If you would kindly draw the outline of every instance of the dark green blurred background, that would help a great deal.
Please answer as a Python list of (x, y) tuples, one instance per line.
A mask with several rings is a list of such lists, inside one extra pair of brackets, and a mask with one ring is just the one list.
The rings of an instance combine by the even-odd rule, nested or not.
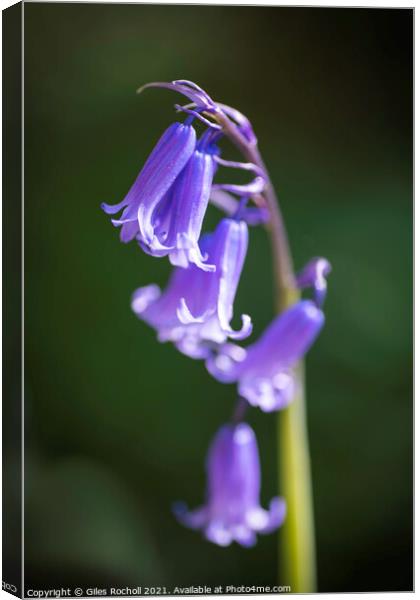
[[(132, 315), (128, 301), (134, 288), (156, 281), (163, 286), (170, 270), (168, 262), (147, 257), (133, 244), (125, 247), (99, 206), (121, 200), (160, 134), (174, 119), (173, 104), (181, 98), (164, 90), (135, 95), (136, 88), (147, 81), (186, 78), (198, 82), (217, 99), (238, 108), (252, 119), (288, 225), (297, 268), (314, 255), (327, 256), (333, 266), (326, 309), (327, 326), (308, 359), (308, 413), (313, 466), (320, 591), (411, 590), (412, 586), (412, 14), (409, 10), (275, 8), (25, 3), (25, 160), (26, 488), (26, 586), (109, 585), (275, 584), (277, 580), (277, 535), (262, 537), (255, 549), (217, 548), (175, 523), (170, 503), (181, 498), (194, 507), (202, 501), (205, 483), (203, 461), (210, 438), (231, 413), (236, 391), (212, 380), (201, 364), (179, 354), (173, 347), (156, 343), (154, 333)], [(270, 248), (263, 230), (253, 230), (235, 313), (250, 312), (257, 335), (272, 317)], [(277, 492), (275, 430), (276, 417), (253, 411), (249, 417), (258, 434), (263, 472), (263, 506)], [(211, 208), (205, 225), (212, 226), (219, 215)]]

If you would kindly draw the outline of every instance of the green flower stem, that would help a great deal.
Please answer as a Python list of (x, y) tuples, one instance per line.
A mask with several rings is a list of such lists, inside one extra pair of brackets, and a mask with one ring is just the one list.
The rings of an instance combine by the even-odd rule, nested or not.
[(297, 369), (298, 390), (292, 404), (285, 410), (278, 412), (278, 438), (279, 462), (281, 469), (282, 492), (286, 499), (288, 512), (280, 539), (280, 551), (283, 558), (282, 572), (284, 585), (291, 585), (291, 591), (295, 593), (316, 592), (316, 556), (311, 477), (309, 448), (306, 424), (304, 378), (304, 367), (302, 363)]
[[(296, 395), (289, 407), (278, 412), (278, 452), (280, 493), (285, 497), (287, 504), (287, 514), (285, 522), (280, 531), (279, 563), (280, 571), (279, 575), (281, 584), (290, 586), (293, 593), (316, 592), (316, 556), (310, 459), (306, 419), (304, 373), (304, 367), (301, 363), (296, 370)], [(275, 302), (277, 311), (281, 312), (300, 298), (295, 283), (293, 265), (285, 227), (276, 195), (265, 166), (256, 145), (251, 145), (238, 131), (234, 124), (226, 117), (218, 115), (217, 119), (226, 134), (248, 160), (261, 167), (267, 175), (267, 184), (263, 195), (270, 212), (270, 221), (267, 227), (272, 247), (275, 282)]]
[[(294, 399), (286, 409), (278, 412), (277, 419), (277, 434), (280, 493), (285, 497), (287, 505), (287, 514), (285, 522), (280, 532), (279, 545), (280, 566), (279, 573), (282, 585), (290, 585), (292, 593), (307, 593), (316, 591), (316, 555), (311, 470), (306, 418), (304, 365), (302, 361), (295, 370), (296, 392)], [(273, 262), (277, 287), (275, 302), (277, 310), (281, 312), (296, 302), (300, 295), (295, 286), (291, 256), (282, 217), (274, 190), (269, 184), (266, 197), (272, 217), (269, 229), (273, 253)], [(282, 242), (277, 241), (281, 236)]]

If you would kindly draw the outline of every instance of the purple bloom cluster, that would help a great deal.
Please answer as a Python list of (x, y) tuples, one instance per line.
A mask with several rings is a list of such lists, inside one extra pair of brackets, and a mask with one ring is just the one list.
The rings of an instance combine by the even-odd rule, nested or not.
[[(157, 257), (168, 256), (172, 265), (186, 268), (191, 263), (206, 271), (214, 271), (215, 267), (200, 250), (199, 242), (203, 221), (209, 202), (212, 191), (225, 190), (245, 198), (262, 192), (265, 182), (260, 169), (253, 164), (227, 161), (220, 158), (220, 151), (217, 143), (221, 137), (220, 128), (204, 119), (207, 129), (198, 140), (192, 123), (194, 119), (203, 119), (199, 110), (186, 109), (189, 115), (185, 123), (174, 122), (163, 134), (124, 199), (116, 205), (102, 204), (102, 209), (108, 214), (113, 214), (123, 211), (118, 219), (111, 219), (114, 225), (121, 228), (120, 238), (124, 243), (136, 239), (143, 250), (150, 255)], [(243, 185), (224, 183), (212, 184), (218, 166), (237, 168), (254, 172), (254, 178), (250, 183)], [(180, 91), (179, 86), (174, 84), (174, 90)]]
[[(156, 83), (143, 86), (167, 88), (186, 96), (192, 103), (175, 107), (185, 118), (185, 122), (174, 122), (162, 135), (124, 199), (116, 205), (101, 204), (107, 214), (121, 216), (112, 219), (113, 226), (120, 227), (120, 240), (126, 243), (134, 240), (144, 252), (154, 257), (168, 257), (174, 268), (164, 292), (155, 283), (138, 288), (132, 296), (131, 306), (136, 316), (155, 329), (160, 342), (172, 342), (178, 350), (190, 357), (203, 360), (209, 373), (221, 383), (235, 383), (240, 400), (267, 412), (283, 409), (292, 401), (296, 391), (294, 368), (315, 341), (324, 323), (323, 303), (326, 295), (326, 278), (331, 268), (326, 258), (313, 259), (296, 278), (296, 284), (300, 289), (313, 288), (313, 299), (300, 300), (276, 318), (257, 341), (245, 347), (232, 343), (247, 338), (252, 332), (251, 317), (242, 314), (242, 325), (238, 331), (232, 327), (235, 298), (248, 248), (248, 227), (267, 223), (271, 217), (263, 196), (268, 177), (262, 166), (249, 162), (232, 162), (221, 158), (220, 141), (226, 133), (220, 124), (227, 121), (249, 148), (256, 147), (257, 140), (249, 120), (236, 109), (213, 101), (206, 92), (191, 82), (179, 80), (171, 83)], [(203, 530), (207, 539), (223, 547), (235, 541), (244, 546), (255, 544), (256, 533), (268, 533), (281, 525), (286, 515), (285, 501), (276, 497), (266, 512), (259, 505), (260, 479), (259, 455), (255, 435), (249, 425), (234, 418), (233, 424), (222, 426), (210, 447), (207, 463), (207, 504), (191, 513), (182, 505), (176, 507), (177, 518), (190, 528)], [(225, 168), (246, 170), (253, 178), (245, 184), (215, 182), (220, 170)], [(213, 232), (202, 234), (204, 218), (210, 203), (226, 213)], [(197, 137), (197, 124), (205, 130)]]

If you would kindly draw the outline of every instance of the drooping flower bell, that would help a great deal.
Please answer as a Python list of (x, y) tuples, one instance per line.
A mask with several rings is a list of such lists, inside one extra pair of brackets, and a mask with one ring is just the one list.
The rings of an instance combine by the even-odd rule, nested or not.
[(149, 208), (144, 204), (140, 205), (138, 213), (140, 231), (139, 242), (142, 248), (148, 253), (154, 256), (164, 256), (169, 255), (170, 262), (174, 265), (186, 268), (191, 262), (204, 270), (212, 271), (216, 267), (205, 262), (205, 257), (201, 254), (198, 243), (205, 214), (209, 201), (214, 173), (216, 169), (215, 157), (219, 151), (216, 145), (212, 141), (212, 130), (207, 130), (201, 138), (185, 166), (158, 206)]
[[(152, 211), (141, 205), (138, 212), (140, 231), (139, 242), (144, 251), (155, 256), (168, 256), (172, 265), (186, 268), (191, 263), (206, 271), (214, 271), (215, 265), (211, 264), (200, 251), (199, 242), (203, 221), (212, 191), (216, 188), (220, 190), (233, 189), (245, 197), (261, 191), (265, 183), (254, 164), (221, 160), (216, 142), (219, 136), (218, 132), (208, 129), (201, 137), (193, 153), (182, 171), (157, 207)], [(255, 178), (250, 182), (243, 185), (223, 183), (213, 185), (213, 178), (218, 165), (255, 172)]]
[(190, 512), (184, 504), (175, 504), (174, 511), (177, 519), (187, 527), (197, 530), (202, 530), (208, 540), (220, 546), (227, 546), (235, 541), (245, 547), (253, 546), (256, 542), (256, 533), (266, 534), (275, 530), (283, 523), (286, 513), (286, 506), (284, 500), (278, 497), (272, 499), (268, 511), (260, 506), (260, 492), (261, 482), (259, 454), (255, 435), (251, 427), (245, 423), (224, 425), (217, 433), (209, 449), (206, 466), (207, 474), (207, 497), (205, 505)]
[[(189, 115), (185, 124), (177, 123), (170, 126), (161, 138), (123, 201), (116, 205), (101, 204), (107, 214), (115, 214), (122, 210), (120, 218), (111, 220), (115, 226), (121, 226), (120, 239), (126, 243), (136, 238), (142, 249), (147, 253), (157, 257), (168, 256), (173, 265), (185, 268), (191, 263), (206, 271), (213, 271), (215, 266), (206, 261), (200, 250), (198, 243), (204, 218), (212, 190), (228, 190), (246, 197), (260, 193), (266, 185), (261, 169), (254, 164), (226, 161), (219, 157), (220, 151), (216, 143), (222, 135), (218, 124), (209, 120), (201, 114), (205, 110), (220, 112), (221, 108), (208, 97), (204, 91), (189, 82), (175, 82), (171, 84), (155, 84), (161, 87), (168, 87), (195, 99), (194, 107), (175, 105), (178, 110)], [(213, 185), (213, 178), (218, 165), (254, 171), (255, 177), (250, 183), (242, 185), (221, 183)], [(195, 119), (202, 121), (207, 127), (197, 144), (196, 135), (191, 123)], [(237, 127), (245, 127), (250, 136), (252, 131), (247, 121)]]
[(131, 306), (138, 317), (156, 329), (159, 341), (172, 341), (180, 351), (194, 358), (205, 358), (210, 355), (212, 346), (223, 343), (228, 339), (243, 339), (251, 333), (252, 325), (249, 315), (242, 315), (242, 328), (238, 331), (233, 330), (230, 324), (233, 314), (233, 305), (248, 246), (248, 232), (246, 223), (232, 219), (222, 219), (213, 233), (203, 236), (200, 242), (200, 251), (207, 256), (209, 264), (214, 264), (216, 268), (214, 272), (206, 272), (192, 264), (187, 268), (175, 268), (166, 289), (162, 294), (157, 285), (151, 285), (137, 289), (133, 296)]
[[(124, 243), (132, 240), (140, 233), (139, 220), (139, 211), (140, 207), (149, 214), (157, 208), (168, 190), (184, 167), (194, 151), (196, 144), (196, 133), (190, 122), (184, 124), (177, 122), (171, 125), (164, 133), (153, 150), (123, 201), (115, 205), (101, 204), (102, 209), (108, 214), (114, 214), (123, 211), (119, 219), (113, 219), (112, 223), (116, 226), (121, 226), (120, 238)], [(143, 240), (147, 244), (147, 239)]]
[[(296, 393), (293, 368), (311, 347), (323, 326), (325, 318), (317, 299), (325, 297), (325, 289), (321, 295), (316, 291), (316, 300), (301, 300), (274, 319), (260, 338), (246, 349), (230, 344), (222, 344), (217, 352), (209, 357), (206, 362), (207, 369), (218, 380), (225, 383), (237, 382), (239, 395), (247, 400), (253, 406), (257, 406), (267, 413), (287, 407)], [(321, 278), (320, 271), (325, 275), (330, 269), (330, 264), (324, 259), (315, 259), (304, 271), (303, 286), (319, 284)]]

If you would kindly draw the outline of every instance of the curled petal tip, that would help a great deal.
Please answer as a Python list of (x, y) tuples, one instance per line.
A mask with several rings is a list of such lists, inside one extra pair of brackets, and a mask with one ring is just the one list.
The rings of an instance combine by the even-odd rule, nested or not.
[(185, 299), (186, 298), (181, 298), (179, 307), (177, 309), (177, 314), (178, 318), (183, 325), (194, 324), (200, 324), (204, 323), (209, 316), (209, 311), (195, 317), (190, 310)]
[(212, 189), (218, 190), (222, 190), (236, 194), (242, 197), (249, 197), (254, 195), (259, 194), (263, 191), (266, 185), (266, 182), (264, 178), (260, 176), (258, 176), (249, 183), (244, 185), (238, 184), (214, 184)]
[(181, 268), (188, 268), (190, 263), (194, 265), (199, 269), (205, 272), (212, 273), (216, 272), (216, 265), (204, 262), (209, 259), (207, 255), (202, 255), (197, 247), (183, 248), (182, 246), (174, 249), (169, 255), (170, 262), (173, 266)]
[(236, 331), (230, 328), (227, 330), (231, 339), (236, 340), (242, 340), (250, 336), (252, 332), (253, 328), (251, 317), (245, 314), (242, 317), (242, 326), (240, 330)]
[(326, 259), (322, 257), (316, 257), (311, 260), (302, 270), (297, 276), (296, 279), (297, 284), (301, 289), (305, 288), (312, 287), (314, 291), (314, 295), (317, 306), (322, 306), (327, 292), (327, 277), (332, 269), (330, 262)]
[(121, 210), (124, 206), (124, 202), (122, 202), (116, 205), (111, 205), (107, 203), (103, 202), (100, 204), (100, 208), (107, 214), (115, 214)]
[(281, 526), (284, 522), (286, 518), (287, 512), (287, 508), (286, 501), (281, 497), (276, 497), (271, 500), (268, 511), (268, 521), (266, 525), (261, 532), (267, 534), (272, 532)]
[(134, 313), (138, 316), (142, 314), (146, 309), (160, 297), (161, 293), (160, 289), (157, 285), (153, 284), (148, 286), (137, 289), (133, 294), (131, 300), (131, 307)]
[(192, 529), (198, 529), (204, 526), (207, 518), (207, 510), (203, 507), (190, 511), (189, 510), (187, 505), (183, 502), (177, 501), (172, 506), (172, 511), (177, 520), (183, 525)]

